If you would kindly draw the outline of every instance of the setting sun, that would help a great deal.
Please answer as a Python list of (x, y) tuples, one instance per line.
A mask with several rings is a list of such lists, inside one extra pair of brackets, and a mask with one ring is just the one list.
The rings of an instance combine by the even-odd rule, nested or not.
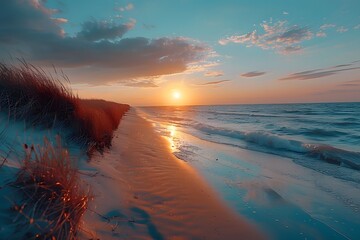
[(173, 91), (172, 96), (174, 99), (180, 99), (181, 97), (181, 93), (178, 91)]

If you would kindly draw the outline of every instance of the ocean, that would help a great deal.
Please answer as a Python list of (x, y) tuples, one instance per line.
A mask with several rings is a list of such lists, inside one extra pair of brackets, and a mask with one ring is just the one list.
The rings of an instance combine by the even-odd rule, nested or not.
[(234, 211), (245, 217), (273, 239), (359, 239), (360, 235), (360, 157), (360, 103), (317, 103), (313, 104), (281, 104), (247, 105), (150, 107), (138, 108), (138, 112), (152, 123), (157, 131), (168, 140), (173, 154), (196, 169)]

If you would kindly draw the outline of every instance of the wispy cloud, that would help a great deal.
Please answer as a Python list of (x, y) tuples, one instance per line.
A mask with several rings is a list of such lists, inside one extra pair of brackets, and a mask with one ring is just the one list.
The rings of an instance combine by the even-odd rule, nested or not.
[(327, 23), (329, 24), (324, 24), (320, 26), (321, 31), (322, 30), (326, 30), (330, 28), (334, 28), (337, 26), (335, 24), (331, 24)]
[(204, 76), (209, 77), (218, 77), (223, 76), (224, 73), (221, 71), (209, 71), (211, 72), (206, 72), (204, 75)]
[(319, 37), (326, 37), (327, 35), (325, 32), (321, 31), (320, 31), (316, 33), (316, 36)]
[[(337, 74), (337, 73), (342, 72), (360, 69), (360, 66), (354, 66), (353, 65), (354, 64), (343, 64), (339, 65), (327, 68), (316, 69), (304, 71), (290, 74), (279, 79), (280, 80), (307, 80), (320, 78)], [(352, 66), (354, 67), (348, 67)]]
[(154, 88), (159, 87), (159, 86), (155, 84), (153, 80), (140, 80), (130, 79), (132, 80), (124, 81), (123, 80), (122, 85), (130, 87), (147, 88)]
[(344, 27), (345, 26), (341, 26), (335, 30), (338, 32), (341, 33), (347, 32), (349, 29)]
[(112, 23), (105, 21), (97, 21), (91, 20), (93, 21), (88, 21), (84, 23), (83, 22), (82, 29), (77, 35), (78, 38), (81, 38), (90, 41), (95, 41), (105, 39), (111, 40), (110, 39), (120, 38), (131, 29), (133, 28), (136, 22), (135, 21), (131, 21), (127, 23), (122, 24), (118, 24)]
[(355, 26), (354, 27), (355, 31), (356, 30), (360, 29), (360, 24), (359, 24)]
[(119, 7), (115, 9), (122, 12), (126, 11), (129, 11), (133, 9), (134, 9), (134, 5), (132, 3), (129, 3), (125, 6), (123, 7)]
[(61, 24), (68, 23), (68, 19), (64, 18), (51, 18), (52, 20), (59, 24)]
[[(330, 29), (334, 29), (337, 31), (339, 32), (340, 31), (338, 30), (343, 28), (344, 27), (339, 27), (336, 29), (337, 25), (332, 23), (328, 23), (321, 25), (318, 32), (316, 33), (316, 37), (322, 38), (327, 37), (327, 34)], [(342, 31), (341, 29), (340, 32), (341, 31)]]
[(351, 64), (341, 64), (331, 67), (332, 68), (337, 68), (348, 67), (353, 65), (353, 63), (349, 63)]
[(283, 11), (283, 15), (289, 15), (289, 13), (285, 11)]
[(211, 85), (215, 85), (220, 84), (225, 82), (229, 82), (231, 80), (222, 80), (218, 81), (211, 81), (209, 82), (196, 84), (196, 85), (201, 86)]
[(351, 81), (347, 81), (343, 83), (339, 84), (338, 85), (338, 86), (347, 87), (360, 87), (360, 80), (349, 80)]
[(297, 25), (289, 26), (288, 21), (279, 21), (275, 23), (269, 22), (265, 22), (261, 24), (261, 29), (263, 33), (258, 34), (257, 30), (241, 35), (235, 35), (224, 38), (219, 40), (219, 44), (224, 45), (231, 43), (243, 44), (249, 47), (256, 46), (266, 50), (270, 49), (282, 54), (288, 54), (298, 52), (303, 48), (299, 45), (306, 40), (310, 40), (313, 36), (313, 34), (308, 27), (301, 27)]
[[(320, 26), (319, 30), (316, 34), (317, 37), (325, 37), (327, 36), (327, 32), (331, 29), (332, 29), (339, 33), (344, 33), (349, 31), (350, 29), (348, 27), (342, 26), (337, 26), (336, 24), (328, 23)], [(360, 29), (360, 23), (359, 25), (354, 27), (354, 29), (357, 29), (358, 26)]]
[(249, 78), (261, 76), (265, 74), (267, 72), (251, 71), (253, 72), (249, 72), (241, 74), (240, 76)]

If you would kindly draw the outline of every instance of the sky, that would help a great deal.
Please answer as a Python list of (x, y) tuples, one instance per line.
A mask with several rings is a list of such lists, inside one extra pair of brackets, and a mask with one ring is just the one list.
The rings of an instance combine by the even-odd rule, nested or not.
[(54, 75), (54, 67), (67, 75), (75, 92), (82, 98), (99, 98), (138, 106), (149, 105), (192, 105), (239, 104), (360, 101), (360, 0), (224, 0), (220, 1), (202, 0), (128, 0), (4, 0), (0, 5), (0, 61), (10, 64), (18, 64), (17, 58), (22, 58)]

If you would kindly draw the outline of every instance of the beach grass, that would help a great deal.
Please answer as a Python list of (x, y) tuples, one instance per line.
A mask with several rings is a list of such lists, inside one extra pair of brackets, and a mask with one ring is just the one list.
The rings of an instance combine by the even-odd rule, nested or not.
[[(18, 172), (11, 185), (15, 191), (17, 197), (8, 199), (11, 203), (15, 216), (13, 222), (19, 230), (14, 232), (14, 236), (18, 236), (22, 239), (78, 239), (81, 219), (85, 212), (91, 199), (90, 187), (85, 185), (80, 179), (76, 158), (71, 157), (65, 146), (76, 144), (83, 148), (90, 156), (95, 151), (102, 152), (105, 148), (110, 147), (114, 132), (117, 128), (123, 115), (130, 109), (129, 105), (94, 99), (81, 99), (71, 91), (69, 79), (61, 72), (55, 72), (55, 77), (47, 73), (42, 69), (22, 61), (16, 66), (0, 63), (0, 112), (3, 116), (7, 116), (6, 124), (25, 122), (27, 127), (41, 130), (46, 129), (59, 132), (55, 144), (45, 138), (43, 144), (38, 145), (24, 144), (26, 154), (24, 158), (20, 158), (21, 162)], [(1, 129), (0, 136), (6, 138), (6, 129)], [(0, 162), (1, 166), (8, 160), (5, 156), (4, 160)], [(61, 144), (61, 136), (67, 144)], [(11, 146), (12, 150), (20, 147)]]
[(77, 136), (81, 136), (88, 144), (88, 153), (90, 154), (94, 151), (98, 151), (102, 152), (105, 148), (111, 146), (111, 141), (113, 137), (113, 133), (117, 128), (123, 115), (129, 110), (129, 105), (115, 103), (102, 100), (90, 99), (86, 100), (82, 99), (77, 99), (75, 107), (75, 117), (76, 121), (73, 123)]
[(73, 161), (70, 157), (68, 151), (61, 146), (60, 138), (58, 136), (56, 145), (51, 144), (46, 138), (42, 146), (25, 146), (26, 155), (19, 172), (17, 178), (13, 184), (22, 196), (21, 200), (14, 204), (13, 208), (17, 213), (17, 224), (22, 225), (22, 229), (28, 239), (77, 239), (81, 218), (87, 209), (88, 203), (91, 198), (89, 190), (85, 188), (79, 178), (78, 171)]
[(66, 76), (60, 72), (54, 77), (48, 74), (43, 70), (25, 62), (21, 62), (20, 66), (9, 66), (0, 62), (0, 111), (7, 113), (10, 119), (25, 121), (29, 124), (40, 127), (51, 128), (61, 124), (66, 126), (73, 130), (72, 139), (86, 145), (89, 152), (96, 150), (102, 151), (106, 147), (111, 145), (112, 134), (119, 124), (121, 117), (130, 109), (129, 105), (110, 102), (102, 100), (89, 100), (81, 99), (73, 93), (69, 86), (69, 82)]

